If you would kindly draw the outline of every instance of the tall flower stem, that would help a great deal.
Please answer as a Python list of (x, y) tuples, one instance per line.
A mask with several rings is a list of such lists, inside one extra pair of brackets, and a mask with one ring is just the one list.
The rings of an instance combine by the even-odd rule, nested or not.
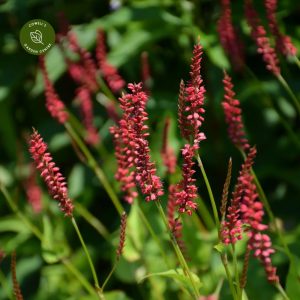
[(102, 292), (103, 291), (106, 285), (110, 279), (116, 268), (117, 264), (117, 262), (115, 262), (110, 272), (106, 278), (104, 282), (101, 287)]
[(77, 202), (76, 205), (76, 210), (79, 214), (81, 216), (103, 237), (106, 241), (109, 241), (109, 238), (110, 234), (105, 226), (93, 215), (87, 210), (84, 206)]
[(190, 270), (182, 253), (174, 237), (169, 228), (168, 222), (163, 209), (159, 200), (158, 199), (155, 203), (157, 207), (161, 217), (167, 229), (167, 230), (170, 234), (170, 239), (175, 252), (179, 262), (183, 269), (183, 270), (189, 279), (192, 286), (195, 298), (195, 299), (199, 299), (200, 295), (193, 278)]
[(101, 288), (100, 288), (97, 276), (94, 265), (91, 258), (85, 243), (82, 236), (75, 219), (74, 220), (74, 217), (71, 218), (72, 224), (78, 236), (84, 251), (88, 261), (92, 274), (94, 281), (94, 283), (99, 299), (104, 299), (104, 296)]
[(98, 164), (85, 144), (78, 135), (73, 128), (69, 122), (65, 123), (65, 127), (68, 132), (70, 135), (74, 140), (86, 158), (87, 159), (87, 163), (93, 170), (99, 180), (108, 194), (120, 216), (121, 216), (124, 210), (119, 200), (108, 181), (104, 173)]
[(276, 76), (279, 81), (283, 87), (289, 95), (293, 102), (300, 117), (300, 103), (299, 101), (292, 90), (291, 89), (286, 80), (280, 74)]
[(197, 161), (203, 177), (205, 182), (205, 183), (209, 196), (213, 212), (215, 223), (215, 225), (216, 223), (218, 230), (220, 226), (219, 215), (218, 217), (218, 212), (213, 194), (209, 181), (207, 176), (202, 162), (200, 156), (198, 152), (196, 155), (196, 157)]
[(300, 70), (300, 61), (296, 55), (293, 57), (293, 59), (295, 63), (298, 67)]
[(284, 300), (290, 300), (290, 299), (284, 290), (279, 281), (276, 285), (275, 283), (275, 286), (279, 292), (282, 296)]
[[(31, 222), (22, 212), (20, 212), (18, 208), (11, 198), (11, 197), (6, 189), (3, 185), (0, 185), (1, 192), (2, 192), (7, 202), (12, 210), (31, 231), (37, 238), (38, 240), (42, 242), (43, 240), (43, 235), (41, 231), (33, 224)], [(82, 285), (90, 294), (94, 296), (95, 295), (95, 291), (93, 287), (90, 284), (82, 275), (77, 269), (71, 262), (64, 259), (60, 260), (64, 265), (78, 280)]]
[(211, 215), (211, 214), (208, 209), (204, 202), (204, 201), (202, 198), (197, 201), (198, 205), (198, 211), (203, 220), (205, 224), (208, 229), (208, 230), (212, 230), (215, 226), (214, 220)]
[(231, 273), (228, 264), (228, 262), (226, 254), (222, 253), (220, 253), (220, 256), (225, 270), (229, 285), (232, 295), (234, 300), (237, 300), (237, 294), (235, 289), (234, 286)]
[(240, 299), (241, 299), (242, 293), (240, 286), (240, 282), (238, 268), (238, 263), (236, 255), (235, 246), (236, 245), (232, 244), (232, 249), (231, 253), (233, 258), (234, 270), (236, 283), (237, 289), (237, 298)]

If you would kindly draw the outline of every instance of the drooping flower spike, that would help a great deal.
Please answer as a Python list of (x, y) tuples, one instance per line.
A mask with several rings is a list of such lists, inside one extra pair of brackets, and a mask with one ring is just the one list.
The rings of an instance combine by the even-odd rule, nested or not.
[(225, 71), (224, 73), (224, 77), (223, 81), (225, 94), (224, 95), (224, 99), (222, 102), (222, 104), (225, 116), (225, 120), (228, 126), (228, 133), (229, 137), (234, 145), (239, 148), (245, 151), (249, 148), (249, 144), (245, 134), (244, 125), (242, 119), (242, 111), (240, 107), (240, 103), (239, 100), (235, 99), (235, 93), (233, 90), (233, 86), (231, 78)]
[(219, 34), (220, 40), (224, 50), (229, 57), (235, 70), (241, 70), (244, 64), (244, 59), (243, 46), (241, 41), (234, 27), (232, 22), (232, 18), (231, 5), (230, 0), (221, 0), (221, 15), (218, 21), (217, 25), (217, 29)]
[(285, 56), (295, 56), (297, 53), (297, 49), (293, 43), (292, 42), (290, 37), (282, 33), (279, 28), (276, 16), (277, 2), (277, 0), (265, 0), (264, 3), (266, 10), (266, 11), (269, 27), (276, 40), (276, 49)]
[(45, 91), (46, 103), (46, 107), (52, 117), (62, 124), (66, 122), (68, 120), (69, 116), (68, 112), (67, 112), (64, 104), (59, 97), (55, 91), (53, 84), (50, 79), (47, 72), (45, 62), (45, 57), (41, 54), (39, 57), (39, 62), (43, 77), (44, 81)]
[(251, 35), (257, 46), (257, 52), (261, 54), (263, 59), (266, 64), (266, 68), (276, 76), (280, 75), (280, 71), (279, 62), (275, 51), (272, 47), (266, 31), (262, 24), (262, 23), (253, 5), (252, 0), (245, 0), (245, 13), (247, 21), (251, 29)]
[(44, 180), (47, 186), (50, 195), (59, 203), (59, 207), (66, 216), (72, 217), (74, 205), (68, 195), (68, 191), (67, 186), (65, 179), (59, 171), (59, 169), (53, 161), (51, 154), (46, 150), (48, 149), (47, 145), (43, 140), (39, 133), (33, 128), (33, 132), (30, 137), (29, 144), (29, 150), (38, 170), (39, 170), (41, 176)]

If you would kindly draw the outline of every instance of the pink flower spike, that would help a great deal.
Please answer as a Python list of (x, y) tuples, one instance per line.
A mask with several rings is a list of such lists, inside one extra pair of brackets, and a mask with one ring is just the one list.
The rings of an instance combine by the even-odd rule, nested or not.
[(224, 88), (225, 92), (224, 97), (222, 104), (224, 111), (225, 116), (225, 120), (228, 126), (228, 134), (231, 140), (235, 146), (245, 151), (249, 148), (249, 144), (245, 134), (244, 125), (242, 119), (242, 111), (240, 107), (240, 103), (239, 100), (235, 99), (235, 93), (233, 90), (233, 85), (230, 76), (224, 71), (224, 80), (223, 78)]
[(42, 54), (39, 58), (40, 67), (41, 69), (44, 81), (45, 90), (46, 102), (46, 107), (48, 110), (51, 116), (57, 120), (58, 122), (62, 124), (68, 121), (69, 116), (68, 112), (67, 112), (64, 104), (59, 97), (55, 91), (52, 83), (49, 78), (46, 68), (45, 62), (45, 58)]
[(229, 0), (221, 0), (222, 12), (217, 24), (217, 28), (222, 46), (232, 62), (234, 69), (241, 70), (244, 64), (244, 59), (243, 46), (238, 36), (236, 31), (233, 26), (232, 19), (231, 4)]
[(84, 126), (87, 132), (86, 138), (86, 142), (92, 145), (96, 145), (99, 143), (100, 139), (96, 129), (93, 124), (93, 112), (92, 101), (90, 92), (88, 88), (84, 86), (82, 86), (76, 90), (76, 94), (78, 99), (79, 99), (80, 105), (83, 121)]
[(269, 27), (276, 40), (276, 49), (285, 56), (295, 56), (297, 53), (297, 49), (292, 42), (290, 37), (283, 34), (280, 31), (276, 17), (277, 1), (278, 0), (265, 0), (264, 2), (266, 10)]
[(107, 57), (105, 42), (105, 35), (103, 30), (99, 29), (97, 35), (97, 40), (96, 55), (98, 63), (99, 68), (110, 89), (115, 93), (119, 92), (125, 86), (125, 82), (119, 74), (116, 68), (108, 62)]
[(48, 188), (49, 193), (52, 197), (54, 199), (59, 202), (59, 206), (66, 216), (72, 217), (73, 209), (74, 207), (72, 201), (68, 196), (68, 192), (67, 185), (65, 179), (59, 171), (59, 169), (53, 161), (51, 154), (47, 150), (47, 146), (38, 132), (33, 128), (33, 132), (30, 138), (29, 143), (29, 150), (35, 163), (36, 167), (40, 172), (41, 176), (44, 180)]
[(252, 0), (245, 0), (245, 12), (247, 21), (251, 29), (251, 33), (252, 39), (256, 42), (257, 48), (257, 52), (261, 54), (263, 59), (266, 64), (266, 68), (276, 76), (280, 75), (280, 71), (279, 62), (275, 50), (271, 46), (270, 41), (258, 15), (253, 5)]

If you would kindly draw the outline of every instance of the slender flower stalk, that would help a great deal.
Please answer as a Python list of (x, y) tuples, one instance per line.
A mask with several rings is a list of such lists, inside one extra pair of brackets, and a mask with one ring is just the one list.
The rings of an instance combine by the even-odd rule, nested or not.
[(249, 148), (249, 143), (245, 133), (244, 125), (242, 119), (242, 111), (240, 107), (240, 103), (239, 100), (235, 99), (235, 93), (233, 90), (233, 86), (231, 78), (225, 71), (224, 74), (224, 80), (223, 78), (224, 88), (225, 92), (224, 97), (222, 104), (225, 116), (225, 121), (228, 126), (228, 134), (232, 142), (236, 147), (245, 151)]
[(222, 46), (226, 53), (229, 57), (232, 62), (233, 67), (238, 71), (242, 69), (244, 64), (244, 59), (243, 46), (239, 37), (234, 27), (232, 22), (231, 1), (229, 0), (221, 0), (221, 15), (219, 19), (217, 24), (217, 28)]
[(74, 206), (71, 199), (68, 196), (68, 192), (67, 185), (64, 178), (60, 172), (59, 169), (53, 161), (51, 154), (47, 152), (48, 146), (43, 140), (39, 133), (33, 128), (33, 133), (30, 138), (29, 145), (30, 145), (29, 150), (35, 163), (37, 168), (40, 172), (41, 176), (44, 180), (48, 188), (49, 194), (59, 203), (59, 207), (65, 215), (65, 216), (72, 217)]
[(253, 5), (252, 0), (245, 0), (245, 13), (247, 21), (251, 29), (251, 35), (257, 46), (257, 51), (261, 54), (263, 59), (266, 64), (266, 68), (276, 76), (280, 75), (280, 71), (279, 62), (275, 50), (271, 46), (270, 41), (258, 15)]
[(97, 33), (97, 40), (96, 55), (99, 69), (102, 75), (103, 76), (112, 92), (117, 93), (121, 91), (124, 87), (125, 86), (125, 82), (119, 74), (116, 68), (108, 62), (107, 57), (107, 53), (105, 43), (105, 34), (103, 30), (99, 29)]
[(21, 290), (19, 284), (17, 280), (16, 271), (16, 255), (15, 251), (13, 251), (11, 257), (11, 270), (13, 285), (14, 297), (15, 295), (16, 300), (23, 300), (23, 298)]
[(163, 132), (163, 141), (161, 151), (161, 155), (163, 162), (164, 166), (167, 168), (167, 172), (170, 174), (172, 174), (176, 172), (177, 159), (174, 152), (173, 148), (170, 147), (168, 143), (168, 137), (170, 126), (170, 118), (167, 118), (165, 121)]
[(56, 93), (53, 85), (49, 78), (45, 62), (45, 58), (43, 55), (39, 56), (39, 60), (40, 66), (43, 76), (45, 88), (46, 104), (46, 108), (47, 108), (51, 116), (56, 119), (59, 123), (63, 124), (64, 123), (68, 120), (69, 116), (64, 104)]
[(116, 251), (117, 257), (116, 255), (116, 259), (118, 262), (123, 252), (124, 246), (125, 246), (126, 230), (127, 216), (126, 212), (123, 212), (121, 218), (120, 232), (119, 243), (118, 247)]
[(280, 31), (277, 20), (276, 15), (277, 4), (277, 0), (265, 0), (264, 3), (266, 11), (268, 23), (270, 29), (275, 38), (276, 44), (276, 48), (279, 52), (285, 56), (296, 56), (297, 52), (297, 49), (289, 36), (285, 35)]
[(79, 101), (84, 126), (86, 130), (86, 142), (92, 145), (96, 145), (100, 142), (100, 138), (94, 125), (93, 122), (94, 117), (93, 116), (93, 105), (91, 97), (90, 90), (85, 86), (80, 86), (76, 91), (76, 95)]

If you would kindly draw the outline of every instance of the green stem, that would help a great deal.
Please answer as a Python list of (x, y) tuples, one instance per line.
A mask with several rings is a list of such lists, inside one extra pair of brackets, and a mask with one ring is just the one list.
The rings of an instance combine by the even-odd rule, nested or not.
[(295, 64), (298, 66), (299, 70), (300, 68), (300, 62), (297, 56), (296, 55), (293, 57), (294, 59)]
[(121, 203), (116, 195), (102, 170), (92, 155), (87, 147), (72, 127), (70, 123), (67, 122), (64, 124), (66, 129), (70, 135), (74, 140), (86, 158), (87, 160), (87, 164), (91, 167), (106, 191), (107, 192), (115, 207), (120, 216), (121, 216), (124, 210)]
[(94, 283), (99, 299), (103, 299), (103, 294), (101, 288), (100, 288), (97, 276), (94, 265), (91, 258), (87, 248), (80, 231), (77, 225), (76, 221), (73, 216), (71, 219), (71, 220), (75, 230), (78, 236), (84, 251), (88, 261), (92, 274), (94, 281)]
[(209, 181), (207, 176), (202, 162), (200, 156), (198, 152), (196, 155), (196, 158), (201, 171), (202, 175), (204, 179), (205, 183), (209, 196), (212, 208), (215, 221), (216, 224), (218, 229), (219, 229), (220, 225), (219, 217), (218, 216), (218, 212), (213, 194)]
[(104, 291), (104, 289), (109, 280), (114, 272), (116, 268), (117, 264), (117, 262), (115, 262), (113, 266), (113, 267), (108, 275), (105, 280), (101, 288), (102, 291)]
[(295, 95), (286, 81), (282, 76), (281, 74), (280, 74), (276, 76), (279, 81), (291, 98), (297, 111), (300, 117), (300, 103), (296, 96)]
[(290, 300), (290, 299), (284, 290), (279, 281), (276, 285), (275, 283), (275, 286), (282, 296), (284, 300)]
[(109, 99), (112, 101), (117, 102), (118, 102), (116, 98), (109, 88), (106, 83), (102, 78), (101, 76), (97, 76), (97, 80), (101, 88), (102, 93)]
[(212, 230), (215, 226), (214, 220), (213, 219), (208, 209), (205, 204), (203, 199), (201, 197), (198, 202), (198, 211), (204, 222), (208, 230)]
[(66, 259), (62, 259), (61, 261), (64, 265), (77, 279), (87, 291), (90, 295), (95, 296), (95, 290), (92, 286), (86, 279), (78, 270), (78, 269), (74, 267), (74, 266), (70, 261)]
[(148, 230), (150, 234), (154, 240), (157, 244), (159, 248), (161, 254), (168, 268), (172, 268), (171, 267), (170, 263), (169, 263), (166, 255), (162, 245), (161, 244), (159, 239), (155, 233), (151, 225), (147, 219), (144, 213), (140, 207), (139, 205), (138, 207), (138, 212), (141, 218)]
[(170, 239), (173, 247), (177, 256), (179, 262), (190, 281), (194, 292), (195, 299), (199, 299), (200, 295), (188, 266), (184, 257), (171, 231), (170, 230), (167, 219), (164, 213), (163, 209), (159, 200), (155, 201), (155, 202), (160, 214), (167, 229), (167, 230), (170, 234)]
[(94, 216), (87, 210), (84, 206), (77, 202), (76, 205), (76, 211), (94, 228), (95, 228), (98, 233), (107, 241), (109, 241), (109, 238), (110, 234), (104, 225)]
[(7, 202), (14, 213), (22, 220), (24, 224), (26, 224), (31, 231), (39, 240), (43, 240), (43, 236), (39, 229), (27, 219), (27, 218), (18, 208), (12, 199), (6, 188), (2, 185), (0, 183), (0, 189), (4, 196)]
[(232, 278), (231, 273), (228, 266), (228, 262), (227, 258), (225, 254), (220, 254), (221, 258), (226, 274), (229, 284), (230, 289), (234, 300), (238, 299), (237, 298), (237, 294), (235, 289), (234, 286)]
[(238, 264), (235, 250), (235, 246), (234, 244), (230, 245), (232, 246), (232, 253), (234, 268), (235, 277), (237, 289), (237, 298), (238, 300), (241, 299), (241, 293), (240, 282), (238, 270)]

